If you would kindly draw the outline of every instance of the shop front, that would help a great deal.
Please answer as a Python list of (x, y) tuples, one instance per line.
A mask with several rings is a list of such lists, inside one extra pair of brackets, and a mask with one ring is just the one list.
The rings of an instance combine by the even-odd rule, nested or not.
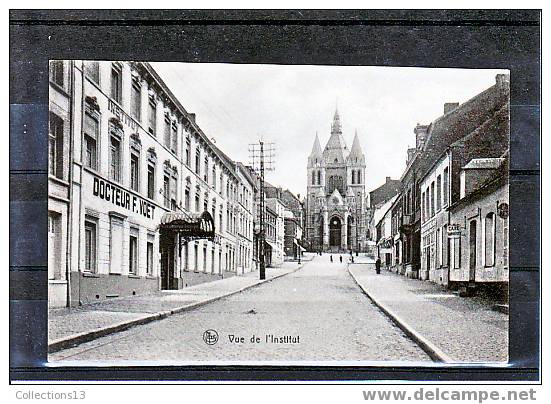
[[(161, 289), (165, 290), (178, 289), (184, 287), (183, 280), (179, 275), (178, 264), (182, 257), (182, 250), (190, 251), (188, 245), (191, 241), (203, 239), (213, 241), (215, 238), (215, 230), (214, 221), (210, 213), (206, 211), (202, 213), (188, 213), (183, 212), (168, 212), (163, 215), (159, 227), (159, 233), (160, 237), (159, 250), (161, 258), (161, 263), (160, 267), (161, 275)], [(195, 259), (197, 260), (199, 254), (196, 254)], [(202, 260), (207, 260), (205, 255)]]

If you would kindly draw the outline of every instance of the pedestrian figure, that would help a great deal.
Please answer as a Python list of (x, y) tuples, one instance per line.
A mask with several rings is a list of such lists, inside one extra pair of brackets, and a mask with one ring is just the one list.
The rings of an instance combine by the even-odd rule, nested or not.
[(352, 263), (354, 263), (354, 259), (353, 255), (351, 255), (351, 259)]
[(331, 254), (330, 257), (330, 262), (333, 262), (333, 258)]
[(377, 258), (375, 265), (376, 269), (376, 273), (379, 274), (380, 274), (381, 262), (380, 258)]
[(339, 257), (341, 264), (342, 262), (342, 255), (340, 255)]

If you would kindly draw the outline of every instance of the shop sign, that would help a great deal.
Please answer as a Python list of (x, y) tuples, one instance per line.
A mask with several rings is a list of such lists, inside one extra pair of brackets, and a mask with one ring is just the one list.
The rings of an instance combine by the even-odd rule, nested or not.
[(449, 224), (448, 227), (448, 233), (453, 233), (462, 231), (461, 230), (461, 226), (458, 224)]
[(137, 130), (138, 126), (137, 122), (131, 117), (119, 106), (113, 101), (109, 99), (108, 106), (109, 111), (113, 113), (120, 121), (133, 130)]
[(121, 207), (131, 212), (136, 213), (151, 219), (154, 217), (155, 205), (134, 194), (131, 193), (109, 182), (103, 180), (94, 176), (93, 183), (93, 195), (107, 202), (109, 202), (116, 206)]

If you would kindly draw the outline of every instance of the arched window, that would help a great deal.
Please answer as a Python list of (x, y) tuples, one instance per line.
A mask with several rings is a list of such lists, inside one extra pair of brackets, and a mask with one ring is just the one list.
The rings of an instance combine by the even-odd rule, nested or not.
[(487, 268), (495, 265), (495, 215), (492, 211), (486, 215), (484, 222), (484, 244), (483, 242), (484, 250), (484, 264)]
[(357, 183), (360, 184), (361, 184), (361, 170), (358, 170), (357, 173)]
[(318, 170), (317, 173), (317, 185), (320, 185), (321, 183), (321, 171)]
[(312, 173), (312, 185), (315, 185), (316, 183), (315, 179), (316, 177), (316, 173), (314, 170)]
[(352, 170), (352, 184), (355, 184), (356, 180), (356, 170)]

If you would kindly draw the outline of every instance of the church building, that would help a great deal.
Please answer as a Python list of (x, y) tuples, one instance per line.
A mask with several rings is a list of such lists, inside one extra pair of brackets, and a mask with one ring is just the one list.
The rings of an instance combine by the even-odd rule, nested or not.
[(307, 171), (308, 176), (306, 208), (306, 239), (311, 251), (364, 251), (366, 247), (365, 164), (365, 157), (361, 148), (357, 132), (354, 137), (352, 147), (348, 149), (342, 133), (342, 128), (339, 113), (336, 109), (331, 127), (331, 135), (323, 151), (317, 134), (308, 160)]

